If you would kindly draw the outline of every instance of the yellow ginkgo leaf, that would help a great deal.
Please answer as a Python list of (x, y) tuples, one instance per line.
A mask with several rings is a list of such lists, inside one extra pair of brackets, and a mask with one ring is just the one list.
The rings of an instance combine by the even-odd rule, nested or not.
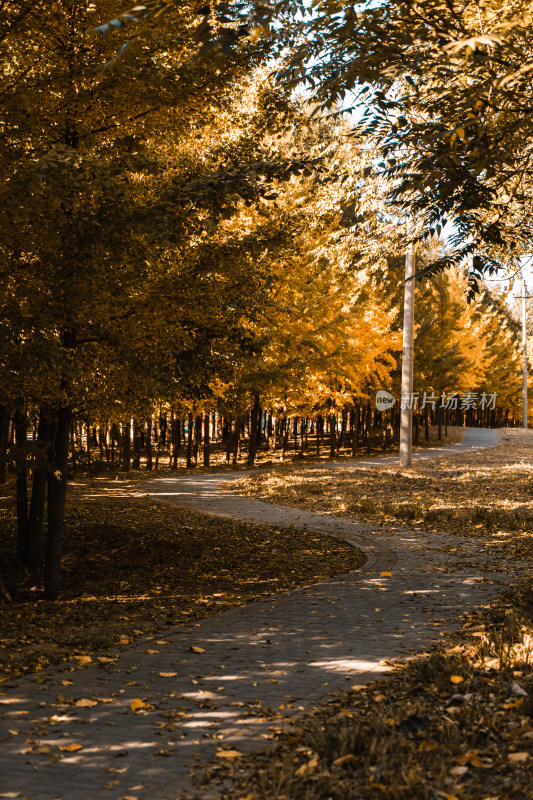
[(80, 744), (76, 743), (72, 743), (73, 744), (64, 745), (62, 745), (58, 748), (62, 751), (69, 752), (75, 752), (81, 750), (83, 746)]
[(76, 701), (75, 705), (78, 707), (92, 707), (97, 705), (98, 704), (96, 700), (92, 700), (87, 698), (83, 698), (77, 701)]
[(233, 749), (235, 750), (220, 750), (216, 752), (216, 758), (222, 758), (231, 759), (241, 757), (242, 753), (240, 751)]
[(135, 712), (139, 710), (149, 708), (148, 704), (143, 701), (143, 700), (139, 698), (134, 698), (136, 699), (133, 699), (130, 705), (131, 710)]
[(380, 577), (392, 577), (392, 573), (389, 571), (383, 571), (382, 573), (381, 571)]
[(201, 654), (205, 653), (205, 650), (203, 648), (193, 645), (189, 648), (190, 653), (191, 652), (195, 652), (193, 653)]
[(464, 679), (462, 676), (458, 675), (451, 675), (450, 677), (450, 681), (455, 684), (463, 683)]
[(175, 677), (177, 676), (177, 672), (161, 672), (159, 673), (160, 677), (167, 678)]

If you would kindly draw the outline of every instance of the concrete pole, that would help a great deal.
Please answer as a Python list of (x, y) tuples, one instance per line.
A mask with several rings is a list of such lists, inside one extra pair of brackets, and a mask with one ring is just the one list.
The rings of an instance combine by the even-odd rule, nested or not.
[[(404, 397), (411, 397), (413, 390), (414, 315), (415, 273), (415, 258), (411, 244), (406, 254), (405, 267), (404, 311), (401, 392)], [(413, 410), (410, 402), (408, 407), (401, 408), (400, 423), (400, 468), (407, 468), (411, 467), (412, 453), (412, 422)]]
[(527, 379), (527, 340), (526, 317), (526, 308), (527, 290), (525, 278), (523, 278), (522, 283), (522, 370), (523, 374), (522, 397), (522, 428), (527, 429), (528, 425), (528, 402)]

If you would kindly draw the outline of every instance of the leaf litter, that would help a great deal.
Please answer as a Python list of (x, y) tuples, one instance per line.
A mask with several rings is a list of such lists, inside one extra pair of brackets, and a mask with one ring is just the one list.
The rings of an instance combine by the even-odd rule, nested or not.
[[(53, 602), (41, 600), (41, 574), (30, 574), (14, 561), (16, 523), (13, 510), (13, 486), (5, 487), (0, 500), (0, 583), (10, 597), (0, 595), (0, 681), (66, 661), (81, 667), (94, 663), (112, 663), (117, 656), (108, 649), (129, 645), (140, 637), (193, 623), (204, 617), (256, 599), (320, 581), (362, 566), (366, 557), (350, 545), (323, 535), (235, 522), (127, 496), (124, 489), (115, 496), (87, 491), (87, 485), (73, 488), (68, 499), (62, 563), (63, 589), (61, 600)], [(192, 651), (201, 654), (202, 648), (194, 645)]]
[(279, 731), (267, 750), (243, 757), (231, 770), (217, 766), (205, 780), (225, 781), (225, 798), (236, 800), (246, 793), (255, 800), (372, 800), (530, 800), (533, 783), (533, 591), (527, 567), (533, 548), (529, 534), (533, 435), (504, 430), (505, 441), (500, 447), (428, 463), (420, 462), (404, 474), (386, 467), (370, 471), (285, 471), (283, 475), (256, 475), (234, 484), (232, 491), (252, 493), (264, 500), (373, 522), (376, 528), (425, 524), (428, 530), (444, 531), (473, 540), (478, 548), (495, 548), (501, 565), (524, 563), (523, 577), (489, 607), (466, 615), (460, 632), (449, 635), (429, 652), (414, 659), (395, 663), (392, 677), (332, 697), (328, 703), (295, 718), (291, 730)]

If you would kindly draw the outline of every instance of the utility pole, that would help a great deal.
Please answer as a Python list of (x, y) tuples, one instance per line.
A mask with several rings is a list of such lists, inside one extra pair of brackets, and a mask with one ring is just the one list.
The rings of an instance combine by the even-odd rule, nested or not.
[(403, 338), (401, 391), (401, 396), (407, 399), (400, 411), (400, 468), (410, 468), (412, 459), (412, 418), (413, 414), (412, 403), (413, 383), (414, 323), (415, 259), (411, 243), (406, 254), (405, 267)]
[(526, 316), (526, 300), (532, 296), (528, 295), (525, 277), (522, 277), (522, 293), (519, 297), (522, 301), (522, 374), (523, 378), (522, 385), (522, 428), (527, 429), (528, 425), (528, 402), (527, 379), (527, 339)]

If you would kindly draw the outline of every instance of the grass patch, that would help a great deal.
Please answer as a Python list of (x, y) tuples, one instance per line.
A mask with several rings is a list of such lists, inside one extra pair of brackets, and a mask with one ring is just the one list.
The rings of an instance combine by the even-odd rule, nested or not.
[(416, 462), (410, 470), (402, 471), (397, 467), (335, 469), (335, 473), (319, 467), (314, 468), (277, 470), (266, 474), (258, 473), (232, 483), (231, 490), (240, 494), (248, 494), (266, 501), (366, 521), (378, 525), (420, 525), (426, 528), (485, 540), (487, 547), (505, 550), (505, 558), (531, 558), (533, 554), (533, 540), (528, 533), (533, 526), (533, 509), (531, 505), (531, 484), (533, 477), (532, 443), (533, 432), (503, 431), (505, 442), (496, 448)]
[[(34, 672), (81, 655), (133, 641), (137, 637), (195, 621), (203, 617), (269, 595), (320, 581), (363, 566), (365, 555), (349, 545), (329, 537), (285, 528), (247, 525), (149, 501), (88, 491), (84, 484), (72, 489), (67, 510), (62, 562), (63, 594), (58, 602), (40, 600), (40, 573), (30, 575), (15, 562), (15, 522), (10, 491), (0, 502), (0, 580), (4, 590), (0, 606), (0, 678), (4, 680), (26, 672)], [(125, 494), (120, 483), (113, 483), (118, 494)]]

